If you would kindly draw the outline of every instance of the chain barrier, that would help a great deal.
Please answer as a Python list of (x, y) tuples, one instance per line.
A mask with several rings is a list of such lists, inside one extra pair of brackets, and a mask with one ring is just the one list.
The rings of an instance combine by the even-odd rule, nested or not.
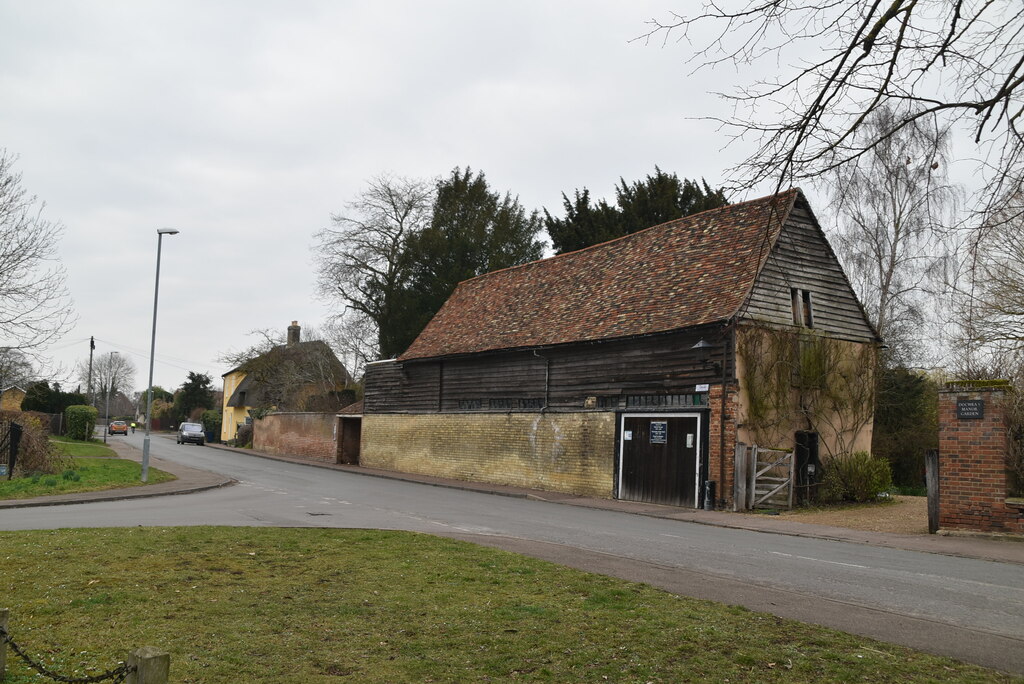
[(68, 677), (51, 671), (41, 664), (31, 659), (13, 640), (5, 628), (0, 627), (0, 639), (10, 645), (13, 651), (17, 655), (32, 669), (44, 676), (56, 681), (68, 684), (88, 684), (110, 680), (117, 684), (122, 684), (128, 676), (135, 668), (123, 662), (118, 666), (110, 670), (96, 675), (84, 677)]

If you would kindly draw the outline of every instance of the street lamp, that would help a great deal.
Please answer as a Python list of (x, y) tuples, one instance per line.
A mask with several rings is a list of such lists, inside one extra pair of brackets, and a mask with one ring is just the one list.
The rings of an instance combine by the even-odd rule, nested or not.
[(147, 403), (146, 420), (142, 459), (141, 482), (147, 482), (148, 475), (152, 404), (153, 377), (158, 297), (162, 239), (164, 235), (174, 235), (179, 233), (178, 229), (168, 228), (157, 229), (158, 239), (158, 251), (157, 256), (152, 329), (148, 387), (147, 394)]
[(113, 355), (119, 353), (116, 351), (112, 351), (108, 357), (108, 384), (106, 393), (105, 412), (105, 423), (103, 432), (104, 436), (104, 444), (107, 444), (107, 436), (110, 431), (109, 414), (109, 403), (110, 395), (114, 382), (114, 370)]

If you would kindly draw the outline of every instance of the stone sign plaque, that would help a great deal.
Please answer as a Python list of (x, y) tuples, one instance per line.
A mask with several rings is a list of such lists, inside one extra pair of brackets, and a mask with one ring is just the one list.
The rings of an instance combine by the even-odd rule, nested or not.
[(984, 416), (984, 400), (957, 400), (956, 407), (957, 419), (962, 420), (967, 420), (982, 419)]

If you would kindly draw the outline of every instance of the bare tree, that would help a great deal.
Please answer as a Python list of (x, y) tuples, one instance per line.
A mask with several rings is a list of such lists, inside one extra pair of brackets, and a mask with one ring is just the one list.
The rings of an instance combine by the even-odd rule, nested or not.
[(346, 205), (347, 213), (332, 216), (332, 227), (320, 231), (315, 237), (314, 254), (318, 269), (318, 288), (321, 296), (336, 305), (335, 322), (344, 321), (348, 312), (355, 312), (355, 319), (361, 321), (360, 330), (367, 330), (366, 321), (371, 322), (378, 350), (389, 350), (389, 328), (401, 316), (399, 299), (409, 276), (405, 255), (407, 240), (430, 225), (435, 188), (431, 181), (382, 175), (372, 179), (356, 199)]
[(368, 316), (353, 310), (348, 310), (334, 316), (324, 329), (324, 339), (338, 355), (340, 359), (355, 380), (361, 383), (366, 364), (378, 358), (378, 350), (376, 326)]
[(0, 391), (14, 385), (27, 390), (29, 385), (37, 376), (30, 358), (18, 349), (0, 348)]
[[(754, 139), (757, 149), (737, 168), (736, 183), (745, 189), (769, 180), (782, 187), (823, 174), (857, 158), (917, 122), (937, 116), (939, 129), (949, 126), (969, 132), (976, 148), (978, 175), (987, 184), (974, 207), (988, 215), (1021, 187), (1024, 165), (1021, 92), (1024, 87), (1024, 6), (1017, 0), (869, 0), (823, 0), (803, 2), (788, 0), (706, 0), (699, 12), (648, 22), (651, 28), (642, 38), (698, 40), (691, 62), (696, 69), (729, 65), (772, 75), (750, 78), (751, 84), (725, 96), (735, 105), (732, 117), (718, 120), (738, 139)], [(860, 135), (873, 113), (885, 106), (894, 113), (894, 125), (878, 136)]]
[[(1014, 196), (1007, 211), (1013, 218), (1009, 220), (998, 219), (986, 227), (977, 244), (975, 276), (962, 292), (965, 302), (965, 341), (972, 346), (981, 345), (989, 353), (1004, 359), (1008, 356), (1018, 360), (1024, 358), (1024, 219), (1024, 195)], [(1004, 362), (1002, 366), (1013, 366)]]
[(834, 204), (842, 220), (832, 241), (871, 322), (889, 347), (888, 359), (907, 364), (922, 354), (928, 306), (941, 284), (946, 249), (940, 237), (944, 227), (950, 224), (957, 191), (946, 179), (948, 130), (936, 128), (933, 120), (916, 120), (893, 134), (888, 134), (898, 122), (892, 111), (884, 107), (875, 111), (862, 130), (862, 135), (879, 140), (865, 155), (842, 167), (829, 177)]
[[(106, 398), (108, 391), (112, 397), (117, 393), (129, 393), (134, 390), (136, 367), (130, 358), (116, 352), (110, 352), (95, 357), (93, 364), (93, 379), (95, 386), (101, 390), (97, 400)], [(77, 368), (80, 381), (84, 383), (88, 375), (88, 361), (80, 361)]]
[(21, 184), (21, 174), (14, 170), (14, 158), (4, 149), (0, 148), (0, 352), (16, 350), (38, 361), (45, 361), (42, 352), (71, 328), (74, 322), (70, 298), (65, 287), (66, 275), (63, 266), (56, 261), (56, 249), (63, 232), (63, 225), (42, 218), (43, 204), (34, 196), (27, 195)]

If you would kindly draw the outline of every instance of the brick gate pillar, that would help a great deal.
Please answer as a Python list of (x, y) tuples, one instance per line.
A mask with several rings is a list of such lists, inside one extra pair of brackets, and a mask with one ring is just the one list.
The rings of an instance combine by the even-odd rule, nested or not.
[(1024, 533), (1024, 501), (1008, 499), (1011, 484), (1006, 459), (1008, 451), (1008, 405), (1011, 389), (1007, 386), (975, 386), (971, 383), (949, 383), (939, 394), (939, 528), (949, 530), (969, 530), (987, 532)]

